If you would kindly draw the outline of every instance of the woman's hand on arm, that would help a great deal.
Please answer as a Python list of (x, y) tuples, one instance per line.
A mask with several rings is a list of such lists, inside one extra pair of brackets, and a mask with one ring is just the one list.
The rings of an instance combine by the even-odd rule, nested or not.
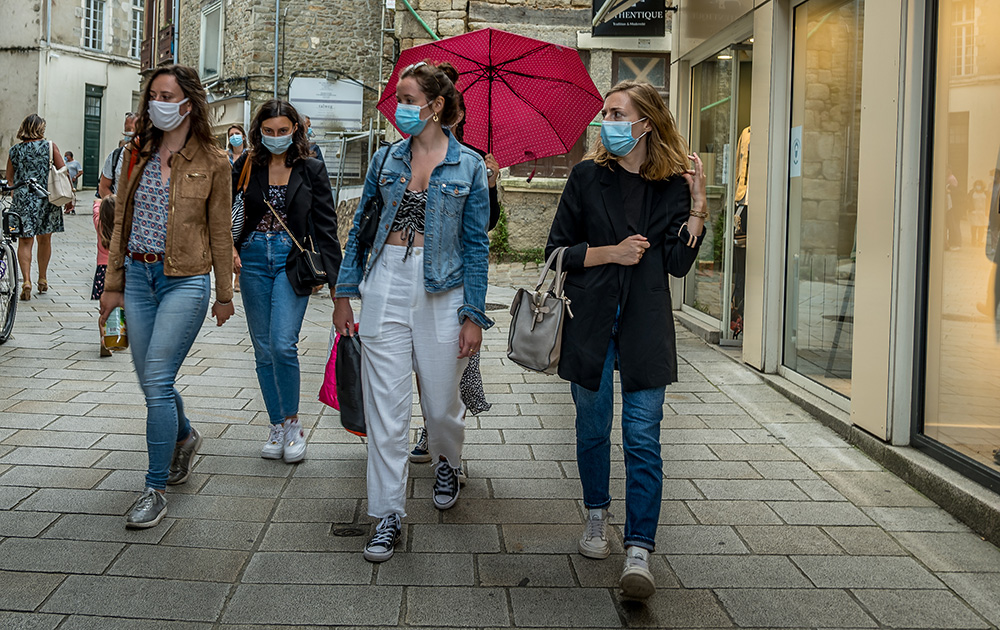
[(688, 219), (688, 230), (690, 235), (687, 243), (688, 247), (694, 247), (698, 237), (704, 233), (704, 226), (707, 219), (707, 192), (706, 177), (703, 164), (699, 156), (694, 153), (688, 157), (692, 160), (693, 168), (686, 171), (683, 175), (688, 184), (691, 194), (691, 215)]
[(592, 267), (607, 264), (617, 264), (625, 266), (637, 265), (646, 250), (650, 245), (647, 239), (640, 235), (632, 235), (621, 241), (618, 245), (588, 248), (584, 262), (584, 267)]
[(239, 255), (238, 251), (234, 245), (233, 252), (233, 268), (235, 275), (239, 276), (241, 272), (242, 265), (241, 264), (241, 259)]
[(341, 298), (335, 297), (334, 301), (333, 324), (337, 333), (342, 335), (353, 336), (354, 332), (354, 322), (353, 311), (350, 302), (350, 298), (345, 297)]
[(461, 359), (469, 357), (479, 351), (482, 343), (482, 329), (474, 322), (470, 318), (466, 318), (460, 331), (459, 340), (460, 352), (457, 358)]

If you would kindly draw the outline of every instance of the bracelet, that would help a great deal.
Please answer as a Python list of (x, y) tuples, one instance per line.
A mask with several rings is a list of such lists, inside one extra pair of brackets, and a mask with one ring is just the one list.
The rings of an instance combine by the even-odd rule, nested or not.
[(690, 216), (697, 218), (705, 219), (708, 218), (709, 214), (708, 210), (699, 211), (691, 210), (689, 213)]
[(232, 300), (225, 302), (223, 302), (216, 300), (217, 305), (223, 306), (227, 306), (232, 304)]

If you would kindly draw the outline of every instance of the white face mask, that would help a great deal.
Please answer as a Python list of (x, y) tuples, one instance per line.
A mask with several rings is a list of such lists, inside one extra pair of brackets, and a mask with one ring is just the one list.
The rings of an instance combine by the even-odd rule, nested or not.
[(190, 99), (186, 98), (179, 102), (150, 101), (148, 105), (148, 113), (151, 121), (154, 126), (162, 131), (167, 132), (174, 130), (181, 125), (187, 114), (180, 115), (179, 111), (180, 105), (187, 102)]

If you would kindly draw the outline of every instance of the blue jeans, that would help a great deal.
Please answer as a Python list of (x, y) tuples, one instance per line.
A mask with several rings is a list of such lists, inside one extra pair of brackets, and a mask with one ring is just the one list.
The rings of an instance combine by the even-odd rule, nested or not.
[[(662, 461), (660, 441), (660, 424), (663, 414), (665, 386), (649, 389), (622, 393), (623, 410), (621, 419), (626, 471), (626, 515), (624, 533), (624, 543), (653, 551), (662, 495)], [(589, 509), (607, 508), (611, 502), (609, 490), (611, 434), (613, 415), (614, 366), (617, 353), (616, 343), (612, 340), (605, 360), (600, 387), (596, 392), (571, 383), (571, 391), (576, 407), (577, 463), (582, 484), (585, 506)]]
[(249, 330), (255, 353), (257, 377), (271, 424), (279, 424), (298, 413), (300, 390), (300, 371), (297, 349), (300, 331), (309, 297), (296, 295), (286, 275), (286, 259), (294, 245), (286, 232), (252, 232), (240, 250), (242, 267), (240, 278), (241, 293)]
[(128, 335), (134, 366), (146, 399), (147, 413), (146, 435), (149, 463), (145, 485), (160, 490), (165, 489), (175, 443), (187, 438), (191, 430), (190, 423), (184, 412), (182, 399), (175, 387), (176, 376), (205, 319), (209, 302), (210, 284), (209, 274), (186, 277), (169, 277), (164, 274), (162, 262), (149, 264), (126, 259), (125, 308)]

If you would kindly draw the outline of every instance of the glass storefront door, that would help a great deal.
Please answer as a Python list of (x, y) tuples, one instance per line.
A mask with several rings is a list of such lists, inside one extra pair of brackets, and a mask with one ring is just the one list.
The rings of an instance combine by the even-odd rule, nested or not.
[(808, 0), (794, 9), (792, 84), (783, 362), (785, 366), (848, 397), (851, 390), (857, 200), (864, 0)]
[(692, 67), (692, 118), (690, 140), (691, 149), (699, 154), (705, 166), (710, 219), (697, 261), (685, 281), (684, 303), (717, 323), (724, 339), (739, 339), (743, 328), (742, 313), (745, 266), (747, 181), (749, 158), (752, 47), (747, 42), (728, 48)]
[(942, 0), (938, 3), (934, 107), (929, 136), (932, 150), (925, 188), (929, 195), (924, 205), (927, 224), (924, 241), (927, 270), (925, 379), (923, 385), (923, 435), (994, 471), (1000, 470), (1000, 324), (998, 272), (1000, 229), (1000, 119), (995, 112), (1000, 93), (1000, 1)]

